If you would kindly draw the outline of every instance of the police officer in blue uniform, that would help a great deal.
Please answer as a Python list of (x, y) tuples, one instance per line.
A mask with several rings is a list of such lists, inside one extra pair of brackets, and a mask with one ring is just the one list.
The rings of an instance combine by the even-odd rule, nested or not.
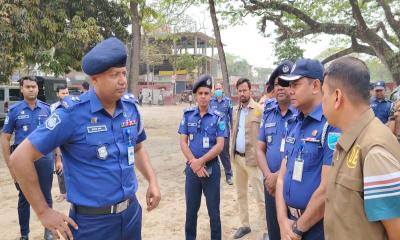
[(372, 98), (370, 105), (374, 112), (376, 117), (380, 119), (384, 124), (387, 123), (388, 119), (389, 119), (390, 113), (393, 107), (393, 103), (389, 100), (385, 98), (385, 82), (383, 81), (379, 81), (374, 84), (374, 98)]
[(221, 240), (220, 203), (220, 168), (218, 160), (218, 156), (224, 148), (224, 140), (227, 136), (227, 127), (223, 113), (209, 107), (211, 96), (212, 80), (210, 75), (201, 75), (192, 88), (198, 105), (185, 110), (178, 132), (180, 135), (180, 143), (181, 149), (186, 159), (186, 166), (185, 170), (186, 178), (185, 186), (186, 206), (185, 239), (190, 240), (196, 239), (197, 220), (197, 216), (201, 201), (202, 192), (204, 192), (208, 213), (210, 218), (211, 240)]
[(226, 128), (227, 128), (228, 136), (224, 142), (224, 146), (223, 150), (219, 156), (220, 159), (225, 171), (226, 182), (230, 185), (233, 185), (232, 174), (233, 176), (230, 157), (229, 152), (230, 134), (230, 129), (232, 125), (232, 110), (233, 106), (232, 101), (229, 97), (224, 95), (223, 87), (221, 83), (216, 83), (214, 87), (214, 95), (211, 99), (210, 104), (210, 108), (219, 111), (225, 115), (225, 122), (227, 123)]
[[(24, 141), (18, 147), (11, 156), (12, 168), (23, 191), (44, 226), (51, 230), (57, 237), (61, 234), (64, 239), (141, 239), (141, 208), (135, 195), (138, 185), (134, 165), (141, 172), (149, 184), (146, 196), (148, 210), (154, 209), (160, 201), (160, 194), (158, 184), (143, 143), (146, 138), (146, 134), (143, 128), (143, 122), (133, 95), (126, 93), (127, 82), (125, 65), (127, 56), (125, 45), (117, 38), (112, 37), (99, 43), (84, 56), (82, 64), (83, 71), (90, 76), (93, 86), (87, 93), (78, 97), (72, 96), (65, 98), (61, 108), (56, 109), (43, 125), (37, 129)], [(44, 201), (33, 165), (40, 156), (49, 152), (60, 145), (63, 157), (65, 182), (67, 191), (67, 199), (71, 204), (70, 217), (49, 208)]]
[(284, 151), (285, 137), (292, 125), (292, 121), (288, 121), (295, 115), (297, 115), (297, 110), (290, 105), (290, 101), (289, 88), (280, 86), (278, 83), (278, 78), (282, 75), (289, 73), (293, 63), (288, 60), (284, 61), (274, 70), (269, 79), (269, 84), (274, 86), (274, 89), (277, 103), (265, 108), (262, 118), (258, 139), (257, 158), (259, 166), (264, 176), (266, 217), (269, 239), (272, 240), (280, 240), (280, 232), (276, 214), (275, 193), (275, 189), (281, 163), (284, 156)]
[[(38, 91), (38, 86), (36, 78), (28, 76), (29, 77), (24, 77), (19, 80), (22, 95), (25, 99), (11, 106), (8, 114), (5, 120), (2, 132), (1, 140), (2, 144), (3, 155), (8, 166), (10, 166), (10, 153), (31, 133), (49, 117), (50, 111), (49, 105), (37, 99)], [(54, 162), (52, 157), (52, 153), (48, 153), (35, 162), (34, 167), (37, 172), (40, 188), (44, 195), (48, 207), (52, 208), (52, 199), (51, 190), (53, 178), (53, 168)], [(16, 182), (16, 187), (19, 192), (18, 211), (21, 239), (23, 240), (28, 239), (29, 231), (30, 209), (30, 205), (20, 188), (18, 182)], [(45, 229), (45, 239), (52, 239), (51, 233)], [(10, 146), (10, 142), (14, 132), (15, 134), (14, 144)], [(14, 173), (9, 169), (14, 180), (16, 180)]]
[(308, 59), (298, 59), (294, 65), (289, 75), (279, 77), (279, 84), (285, 86), (290, 85), (290, 96), (292, 106), (297, 108), (300, 112), (294, 120), (293, 126), (288, 133), (284, 145), (284, 158), (280, 169), (276, 187), (276, 196), (277, 212), (281, 237), (283, 239), (324, 240), (323, 221), (325, 194), (333, 152), (337, 140), (340, 135), (339, 130), (329, 126), (322, 110), (322, 94), (321, 89), (323, 82), (323, 66), (319, 61)]

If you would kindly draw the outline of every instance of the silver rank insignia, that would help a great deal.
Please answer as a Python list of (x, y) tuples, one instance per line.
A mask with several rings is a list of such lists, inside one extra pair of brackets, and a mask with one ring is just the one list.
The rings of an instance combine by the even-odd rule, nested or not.
[(193, 140), (193, 134), (189, 134), (189, 139), (192, 140)]
[(108, 152), (106, 146), (102, 145), (103, 146), (99, 146), (97, 149), (97, 157), (102, 160), (105, 160), (107, 158), (108, 154)]
[(24, 132), (28, 131), (28, 126), (26, 125), (23, 126), (23, 131), (26, 131)]
[(269, 135), (267, 137), (267, 143), (272, 143), (272, 137), (273, 136)]

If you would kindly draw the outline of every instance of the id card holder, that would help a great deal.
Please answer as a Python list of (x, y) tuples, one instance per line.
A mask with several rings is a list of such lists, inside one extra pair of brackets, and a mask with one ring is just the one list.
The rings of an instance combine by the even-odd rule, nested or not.
[(209, 142), (209, 138), (207, 137), (203, 137), (203, 148), (209, 148), (210, 147)]
[(285, 149), (285, 138), (282, 138), (281, 141), (280, 148), (280, 152), (283, 153)]
[(134, 146), (132, 144), (128, 144), (128, 165), (133, 165), (135, 161), (134, 150)]
[(304, 164), (304, 160), (301, 158), (299, 157), (295, 159), (294, 167), (292, 179), (295, 181), (301, 182), (302, 181), (302, 177)]

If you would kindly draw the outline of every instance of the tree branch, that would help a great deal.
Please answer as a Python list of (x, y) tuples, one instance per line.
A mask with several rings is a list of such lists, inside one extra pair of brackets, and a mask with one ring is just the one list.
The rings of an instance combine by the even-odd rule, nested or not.
[(391, 11), (390, 7), (386, 1), (384, 0), (376, 0), (379, 6), (380, 6), (383, 8), (385, 15), (390, 27), (392, 28), (396, 35), (399, 41), (400, 41), (400, 21), (397, 21), (394, 17), (393, 13)]
[(333, 60), (350, 54), (355, 52), (360, 53), (365, 53), (373, 56), (377, 56), (376, 55), (374, 51), (371, 47), (359, 44), (356, 38), (352, 37), (351, 40), (352, 43), (350, 47), (346, 49), (344, 49), (326, 58), (322, 61), (322, 64), (325, 64)]

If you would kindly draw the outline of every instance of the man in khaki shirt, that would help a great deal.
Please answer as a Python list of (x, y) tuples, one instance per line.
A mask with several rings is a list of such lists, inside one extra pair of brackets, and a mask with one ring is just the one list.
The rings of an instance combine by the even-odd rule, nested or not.
[(235, 174), (235, 184), (238, 196), (239, 211), (241, 226), (234, 235), (234, 239), (238, 239), (251, 232), (249, 221), (248, 206), (248, 185), (249, 181), (253, 189), (253, 193), (258, 207), (259, 221), (264, 223), (265, 215), (265, 210), (263, 186), (262, 175), (257, 165), (256, 146), (262, 112), (261, 106), (251, 98), (251, 85), (249, 79), (242, 78), (237, 81), (236, 87), (240, 100), (240, 104), (233, 109), (233, 123), (232, 134), (231, 155), (236, 173)]
[[(391, 240), (400, 239), (400, 146), (395, 138), (388, 128), (376, 118), (369, 105), (369, 87), (370, 76), (367, 66), (361, 60), (351, 57), (342, 57), (331, 63), (325, 74), (323, 89), (323, 110), (330, 124), (341, 129), (343, 133), (336, 145), (328, 187), (325, 208), (324, 226), (326, 240), (348, 239), (357, 240), (382, 240), (386, 239)], [(335, 144), (336, 139), (327, 139), (328, 144)]]

